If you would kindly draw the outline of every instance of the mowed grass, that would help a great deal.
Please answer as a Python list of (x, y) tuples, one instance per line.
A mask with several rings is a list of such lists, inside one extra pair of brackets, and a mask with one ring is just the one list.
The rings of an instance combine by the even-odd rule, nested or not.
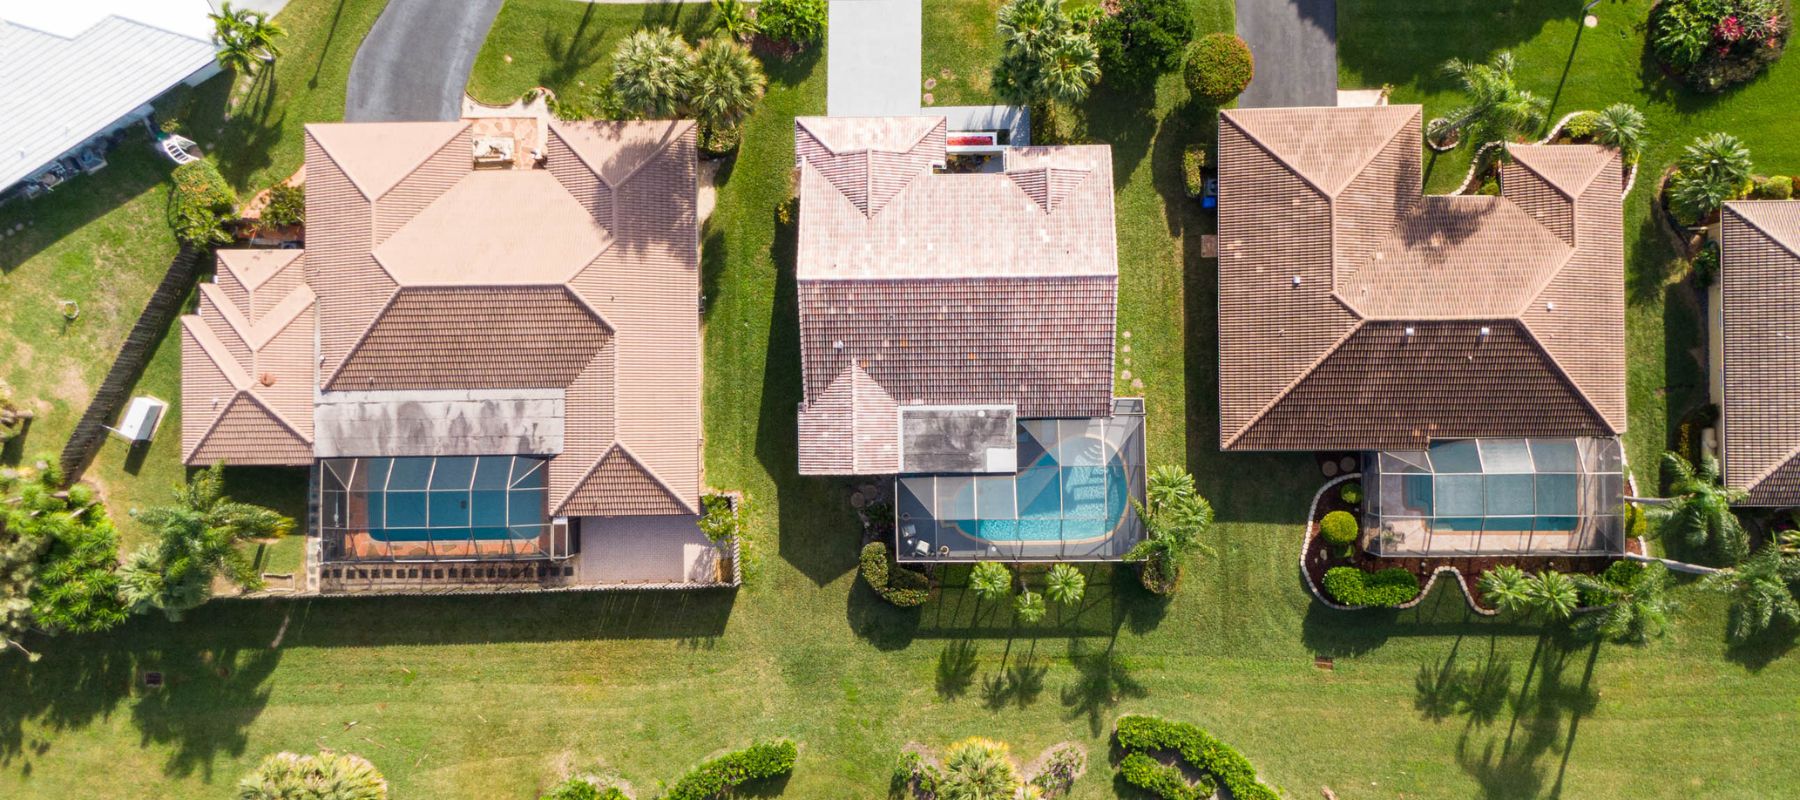
[[(13, 390), (16, 401), (38, 413), (28, 433), (0, 452), (0, 463), (14, 465), (58, 454), (178, 247), (165, 222), (167, 176), (173, 165), (144, 136), (115, 151), (102, 173), (76, 179), (48, 196), (0, 209), (0, 231), (26, 226), (0, 242), (0, 376)], [(256, 191), (295, 172), (302, 159), (302, 126), (307, 122), (341, 119), (347, 75), (355, 49), (385, 4), (385, 0), (293, 0), (276, 19), (287, 33), (274, 69), (253, 81), (234, 82), (225, 74), (195, 89), (175, 91), (158, 103), (158, 119), (179, 119), (186, 135), (200, 143), (247, 200)], [(180, 462), (180, 343), (177, 331), (166, 332), (131, 393), (165, 399), (171, 406), (152, 445), (134, 450), (119, 440), (108, 440), (84, 477), (101, 488), (128, 548), (144, 537), (129, 512), (168, 501), (170, 491), (186, 477)], [(304, 514), (305, 474), (296, 470), (248, 470), (232, 475), (231, 491), (240, 498), (268, 504), (294, 516)], [(300, 542), (278, 543), (266, 561), (272, 571), (289, 571), (299, 564)], [(75, 299), (82, 311), (78, 320), (66, 324), (56, 303)]]
[[(1145, 96), (1104, 91), (1086, 108), (1084, 131), (1114, 146), (1121, 275), (1119, 391), (1148, 397), (1153, 461), (1186, 461), (1217, 508), (1216, 557), (1192, 564), (1174, 601), (1148, 598), (1125, 569), (1091, 568), (1088, 601), (1037, 626), (1015, 626), (1006, 610), (962, 591), (959, 576), (926, 608), (898, 612), (857, 584), (847, 483), (794, 476), (794, 411), (800, 397), (790, 233), (775, 219), (792, 163), (792, 116), (824, 111), (823, 54), (772, 67), (770, 94), (721, 184), (718, 210), (705, 227), (707, 483), (749, 495), (751, 583), (738, 592), (214, 603), (176, 625), (145, 619), (109, 636), (51, 641), (40, 667), (0, 661), (0, 796), (229, 797), (231, 782), (266, 752), (334, 747), (365, 754), (391, 779), (395, 798), (529, 798), (569, 771), (615, 772), (647, 798), (698, 758), (763, 737), (790, 736), (802, 744), (793, 777), (755, 793), (797, 798), (885, 798), (892, 759), (908, 740), (937, 747), (973, 734), (1008, 740), (1023, 760), (1062, 740), (1085, 744), (1094, 764), (1072, 793), (1080, 800), (1122, 796), (1105, 761), (1110, 722), (1121, 712), (1157, 713), (1198, 723), (1241, 750), (1291, 798), (1313, 797), (1328, 786), (1341, 798), (1645, 798), (1778, 796), (1800, 778), (1788, 741), (1800, 714), (1791, 642), (1727, 651), (1717, 601), (1684, 590), (1689, 605), (1668, 638), (1637, 649), (1540, 636), (1537, 625), (1474, 618), (1447, 585), (1415, 611), (1343, 614), (1320, 608), (1300, 587), (1296, 565), (1301, 522), (1319, 480), (1306, 457), (1219, 455), (1216, 445), (1213, 264), (1198, 257), (1198, 237), (1211, 223), (1178, 195), (1179, 145), (1207, 133), (1210, 117), (1187, 105), (1173, 76)], [(526, 18), (501, 14), (515, 42), (576, 28), (585, 7), (571, 2)], [(141, 669), (164, 670), (171, 685), (155, 692), (132, 685)], [(1229, 3), (1204, 5), (1208, 26), (1229, 27)], [(543, 72), (522, 48), (511, 54), (530, 81)], [(925, 64), (952, 63), (927, 49)]]

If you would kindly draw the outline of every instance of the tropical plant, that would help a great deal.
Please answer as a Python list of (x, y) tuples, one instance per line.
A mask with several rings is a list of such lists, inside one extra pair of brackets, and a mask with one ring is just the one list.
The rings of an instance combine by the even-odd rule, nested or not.
[(287, 226), (303, 224), (305, 219), (305, 193), (303, 184), (295, 185), (279, 183), (270, 187), (268, 200), (261, 214), (261, 221), (274, 226)]
[(1675, 163), (1675, 171), (1668, 181), (1667, 198), (1671, 207), (1684, 222), (1691, 224), (1707, 221), (1726, 202), (1743, 196), (1752, 186), (1753, 166), (1750, 152), (1737, 137), (1720, 131), (1698, 137), (1682, 151)]
[(686, 105), (704, 128), (734, 129), (757, 105), (763, 95), (766, 82), (760, 63), (745, 45), (733, 39), (714, 37), (701, 43), (694, 55), (691, 89)]
[(1020, 780), (1005, 743), (978, 737), (971, 737), (950, 746), (946, 752), (942, 774), (938, 784), (938, 800), (1011, 800), (1020, 787)]
[(1049, 600), (1061, 606), (1073, 606), (1079, 604), (1084, 596), (1086, 581), (1085, 576), (1076, 568), (1069, 564), (1057, 564), (1051, 568), (1046, 578), (1046, 594)]
[(1623, 560), (1614, 564), (1600, 577), (1579, 574), (1574, 576), (1575, 583), (1589, 598), (1586, 604), (1598, 608), (1577, 620), (1577, 629), (1616, 641), (1638, 643), (1663, 635), (1675, 605), (1667, 595), (1669, 576), (1667, 568), (1658, 562), (1643, 564)]
[(1671, 477), (1669, 489), (1672, 498), (1668, 504), (1651, 506), (1648, 512), (1660, 522), (1658, 534), (1666, 539), (1672, 536), (1688, 547), (1699, 548), (1725, 563), (1735, 563), (1743, 558), (1748, 548), (1748, 535), (1730, 506), (1746, 497), (1744, 492), (1723, 486), (1717, 461), (1709, 456), (1703, 458), (1698, 468), (1678, 453), (1670, 451), (1663, 455), (1664, 471)]
[(1705, 576), (1700, 583), (1703, 588), (1725, 594), (1730, 600), (1727, 623), (1728, 637), (1735, 642), (1743, 642), (1782, 622), (1791, 625), (1800, 623), (1800, 602), (1794, 597), (1793, 586), (1800, 578), (1800, 558), (1782, 553), (1779, 546), (1772, 544), (1762, 548), (1738, 566)]
[(1552, 570), (1544, 570), (1526, 581), (1525, 588), (1528, 600), (1528, 608), (1533, 612), (1553, 621), (1567, 620), (1581, 603), (1578, 586), (1568, 575)]
[(791, 772), (797, 757), (797, 747), (792, 741), (779, 740), (772, 742), (757, 742), (742, 750), (733, 751), (698, 764), (674, 782), (663, 796), (661, 800), (710, 800), (728, 795), (736, 787), (747, 782), (766, 779)]
[(55, 470), (26, 468), (0, 480), (7, 497), (0, 504), (0, 653), (15, 648), (34, 661), (38, 655), (22, 646), (22, 635), (31, 629), (48, 634), (63, 632), (87, 633), (107, 630), (123, 622), (126, 615), (118, 596), (116, 535), (109, 519), (90, 488), (78, 485), (59, 493), (61, 475)]
[(1511, 141), (1522, 138), (1543, 124), (1548, 105), (1542, 97), (1519, 86), (1514, 76), (1515, 60), (1510, 52), (1501, 52), (1486, 64), (1454, 59), (1444, 65), (1445, 74), (1457, 81), (1467, 97), (1467, 103), (1448, 114), (1432, 133), (1444, 140), (1461, 137), (1474, 142)]
[(1099, 20), (1093, 31), (1093, 39), (1098, 48), (1101, 67), (1110, 78), (1139, 83), (1153, 82), (1158, 75), (1174, 70), (1181, 65), (1183, 50), (1194, 36), (1192, 12), (1185, 0), (1117, 0), (1107, 6), (1110, 12)]
[(1623, 161), (1628, 164), (1635, 164), (1641, 155), (1642, 141), (1646, 128), (1645, 118), (1642, 112), (1631, 104), (1622, 102), (1610, 105), (1594, 115), (1592, 137), (1599, 144), (1613, 148), (1619, 152)]
[(652, 29), (640, 29), (621, 41), (614, 52), (611, 88), (623, 112), (639, 118), (662, 119), (676, 117), (683, 109), (683, 102), (689, 95), (694, 76), (694, 54), (684, 41), (666, 26)]
[(167, 219), (178, 241), (197, 247), (228, 243), (233, 239), (225, 224), (233, 215), (237, 197), (235, 192), (210, 160), (203, 159), (177, 166), (171, 173), (172, 188), (166, 204)]
[(749, 42), (759, 31), (757, 22), (747, 3), (742, 0), (712, 0), (712, 7), (715, 30), (741, 42)]
[(829, 14), (827, 0), (760, 0), (756, 10), (756, 23), (761, 33), (773, 39), (798, 47), (822, 41), (825, 36)]
[(1791, 18), (1786, 0), (1662, 0), (1653, 6), (1649, 15), (1647, 38), (1651, 52), (1673, 73), (1699, 91), (1715, 92), (1753, 77), (1780, 57), (1790, 31)]
[(1044, 596), (1029, 589), (1025, 590), (1015, 597), (1015, 613), (1022, 622), (1033, 624), (1041, 620), (1045, 616), (1046, 608)]
[(291, 529), (294, 521), (268, 508), (233, 501), (223, 493), (223, 463), (194, 474), (185, 485), (176, 489), (174, 504), (147, 509), (136, 518), (155, 533), (156, 541), (133, 552), (120, 569), (121, 593), (132, 611), (142, 613), (153, 609), (162, 611), (172, 621), (179, 621), (184, 612), (202, 604), (211, 597), (213, 578), (221, 575), (242, 588), (253, 589), (262, 585), (254, 566), (238, 546), (253, 539), (283, 536)]
[(1125, 554), (1124, 559), (1143, 563), (1140, 579), (1148, 590), (1161, 594), (1173, 593), (1178, 583), (1182, 560), (1197, 552), (1212, 552), (1200, 538), (1212, 525), (1213, 511), (1209, 503), (1197, 493), (1192, 476), (1177, 466), (1163, 465), (1152, 470), (1147, 481), (1146, 504), (1133, 499), (1132, 503), (1145, 529), (1144, 538)]
[(243, 74), (250, 74), (259, 69), (261, 64), (271, 62), (281, 54), (275, 41), (285, 33), (264, 11), (233, 8), (229, 2), (223, 2), (216, 13), (208, 14), (214, 25), (213, 42), (218, 48), (216, 58), (221, 67)]
[(573, 777), (555, 787), (548, 793), (541, 796), (538, 800), (628, 800), (621, 790), (612, 786), (600, 786), (590, 780), (579, 777)]
[(1064, 10), (1060, 0), (1010, 0), (998, 10), (997, 31), (1001, 41), (1001, 57), (993, 72), (992, 83), (996, 92), (1009, 102), (1030, 106), (1042, 125), (1056, 116), (1056, 105), (1077, 103), (1084, 99), (1100, 75), (1098, 50), (1087, 30), (1075, 24)]
[(1518, 566), (1508, 564), (1494, 567), (1482, 573), (1478, 581), (1478, 589), (1489, 605), (1502, 611), (1523, 612), (1531, 608), (1531, 597), (1528, 587), (1530, 579)]
[(1012, 594), (1012, 573), (1003, 563), (991, 562), (977, 562), (970, 574), (969, 585), (979, 598), (987, 600), (998, 600)]
[(314, 755), (299, 755), (288, 751), (266, 757), (257, 768), (238, 783), (237, 800), (387, 800), (388, 784), (370, 762), (359, 756), (326, 750)]

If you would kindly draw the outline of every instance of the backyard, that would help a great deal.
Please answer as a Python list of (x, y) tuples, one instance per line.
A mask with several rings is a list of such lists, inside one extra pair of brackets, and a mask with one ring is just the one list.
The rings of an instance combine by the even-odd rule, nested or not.
[[(0, 796), (220, 797), (258, 758), (278, 750), (344, 749), (369, 757), (391, 781), (394, 797), (529, 798), (572, 771), (616, 773), (646, 798), (698, 759), (760, 739), (791, 737), (801, 748), (783, 797), (884, 797), (899, 748), (911, 740), (936, 748), (972, 734), (1010, 741), (1023, 760), (1062, 740), (1083, 744), (1095, 764), (1071, 795), (1086, 800), (1123, 794), (1105, 761), (1113, 718), (1136, 711), (1198, 723), (1242, 752), (1289, 797), (1511, 798), (1767, 797), (1800, 781), (1789, 738), (1800, 715), (1791, 637), (1740, 649), (1725, 646), (1721, 603), (1688, 587), (1670, 635), (1639, 648), (1596, 644), (1518, 620), (1477, 618), (1450, 584), (1411, 611), (1332, 612), (1311, 600), (1296, 570), (1307, 504), (1322, 480), (1310, 455), (1221, 455), (1217, 446), (1214, 265), (1198, 252), (1212, 221), (1181, 195), (1181, 146), (1210, 134), (1213, 114), (1188, 103), (1179, 75), (1165, 75), (1152, 92), (1102, 87), (1077, 114), (1077, 131), (1113, 146), (1121, 277), (1117, 393), (1147, 397), (1150, 464), (1185, 463), (1217, 510), (1213, 555), (1189, 566), (1173, 601), (1147, 595), (1128, 569), (1090, 568), (1087, 600), (1034, 626), (963, 589), (960, 575), (923, 609), (895, 610), (856, 580), (858, 533), (846, 483), (795, 475), (795, 406), (801, 399), (791, 231), (776, 214), (789, 189), (794, 116), (824, 113), (826, 56), (821, 46), (767, 66), (771, 83), (736, 159), (720, 172), (718, 208), (704, 228), (706, 483), (745, 493), (749, 504), (746, 587), (736, 592), (214, 602), (176, 625), (144, 617), (111, 634), (47, 641), (42, 663), (0, 663)], [(1526, 82), (1549, 96), (1570, 64), (1552, 116), (1630, 98), (1651, 116), (1650, 175), (1697, 131), (1732, 129), (1770, 166), (1794, 165), (1800, 144), (1776, 138), (1800, 69), (1783, 63), (1756, 83), (1708, 102), (1642, 85), (1642, 3), (1603, 2), (1600, 27), (1582, 33), (1573, 6), (1551, 2), (1418, 4), (1342, 1), (1339, 50), (1345, 85), (1394, 84), (1397, 102), (1426, 102), (1427, 116), (1456, 102), (1437, 72), (1442, 60), (1516, 50)], [(26, 397), (57, 397), (25, 443), (28, 453), (56, 449), (173, 248), (161, 220), (162, 163), (120, 161), (93, 182), (119, 188), (116, 200), (58, 192), (18, 249), (3, 249), (6, 378)], [(1632, 464), (1644, 481), (1677, 416), (1705, 397), (1695, 359), (1699, 322), (1679, 265), (1651, 221), (1644, 180), (1628, 204)], [(502, 10), (469, 84), (477, 99), (501, 104), (540, 84), (569, 97), (605, 81), (612, 45), (639, 23), (699, 30), (705, 6), (588, 5), (559, 0), (513, 0)], [(298, 121), (336, 115), (350, 56), (381, 2), (296, 0), (282, 16), (293, 38), (277, 70), (276, 137), (226, 172), (252, 190), (298, 163)], [(924, 67), (941, 103), (983, 102), (991, 59), (992, 0), (926, 0)], [(180, 478), (171, 427), (132, 473), (113, 443), (94, 468), (118, 517)], [(86, 289), (82, 314), (117, 314), (111, 334), (56, 341), (49, 285), (99, 283), (102, 262), (138, 277), (104, 281), (118, 308)], [(56, 394), (40, 366), (48, 350), (81, 354), (83, 390)], [(179, 349), (166, 338), (141, 389), (175, 400)], [(1434, 159), (1429, 187), (1445, 192), (1467, 167), (1466, 150)], [(1194, 0), (1201, 30), (1230, 30), (1231, 2)], [(245, 485), (246, 499), (284, 502), (260, 486), (293, 485), (293, 479)], [(336, 6), (344, 17), (327, 37), (308, 26)], [(142, 689), (136, 676), (151, 669), (165, 674), (164, 688)]]

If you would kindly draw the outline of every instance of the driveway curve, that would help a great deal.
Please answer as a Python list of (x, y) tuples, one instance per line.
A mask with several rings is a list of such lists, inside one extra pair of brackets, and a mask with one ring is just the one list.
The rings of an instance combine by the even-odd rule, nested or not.
[(355, 55), (348, 80), (345, 119), (352, 122), (457, 120), (461, 115), (461, 104), (472, 66), (503, 0), (390, 0)]

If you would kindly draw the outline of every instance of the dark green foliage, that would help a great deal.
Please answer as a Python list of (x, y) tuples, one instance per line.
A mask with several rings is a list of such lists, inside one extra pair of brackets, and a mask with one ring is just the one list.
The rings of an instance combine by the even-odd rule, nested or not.
[(1356, 481), (1352, 481), (1343, 485), (1340, 489), (1339, 494), (1340, 500), (1347, 504), (1356, 505), (1361, 503), (1363, 498), (1363, 488), (1360, 482)]
[(1491, 178), (1487, 178), (1482, 184), (1478, 190), (1478, 194), (1485, 196), (1497, 196), (1501, 194), (1501, 189), (1497, 181)]
[(828, 8), (826, 0), (764, 0), (757, 5), (756, 26), (765, 36), (794, 45), (804, 45), (823, 41), (828, 21)]
[(1708, 241), (1692, 261), (1692, 269), (1696, 285), (1702, 289), (1710, 287), (1717, 279), (1720, 259), (1719, 249), (1717, 243)]
[(1165, 800), (1202, 800), (1211, 796), (1216, 788), (1203, 778), (1200, 784), (1189, 784), (1178, 769), (1164, 764), (1141, 752), (1132, 752), (1121, 760), (1119, 766), (1120, 775), (1127, 783)]
[(703, 513), (698, 524), (702, 533), (715, 543), (731, 539), (737, 535), (739, 528), (738, 516), (731, 505), (731, 498), (721, 494), (707, 494), (702, 497), (702, 507)]
[(1778, 175), (1771, 177), (1756, 176), (1753, 180), (1751, 198), (1758, 199), (1784, 200), (1792, 198), (1794, 186), (1791, 177)]
[(737, 149), (742, 139), (741, 129), (736, 126), (725, 126), (703, 125), (699, 130), (697, 146), (701, 153), (712, 158), (718, 158), (729, 154)]
[(914, 607), (922, 604), (929, 599), (930, 579), (922, 573), (890, 562), (886, 544), (878, 541), (865, 544), (860, 557), (860, 571), (863, 578), (876, 593), (888, 602), (900, 607)]
[(1110, 80), (1134, 84), (1147, 84), (1154, 81), (1157, 75), (1171, 71), (1180, 66), (1182, 50), (1194, 36), (1192, 13), (1184, 0), (1119, 0), (1116, 12), (1101, 18), (1094, 29), (1093, 38), (1099, 50), (1102, 73)]
[(260, 215), (264, 223), (275, 226), (286, 226), (303, 224), (305, 217), (305, 194), (303, 185), (291, 185), (283, 183), (270, 187), (267, 204)]
[(193, 474), (185, 485), (175, 489), (175, 504), (150, 508), (135, 516), (154, 533), (154, 540), (133, 552), (119, 571), (120, 593), (133, 612), (161, 611), (172, 621), (179, 621), (185, 612), (206, 602), (211, 597), (214, 578), (222, 576), (244, 589), (261, 588), (261, 578), (240, 545), (253, 539), (281, 537), (292, 529), (293, 521), (268, 508), (234, 501), (224, 494), (223, 462)]
[(171, 174), (173, 185), (167, 204), (167, 220), (179, 241), (197, 246), (229, 243), (232, 239), (225, 225), (233, 214), (237, 197), (233, 190), (210, 160), (203, 159), (176, 167)]
[(1197, 142), (1185, 146), (1183, 153), (1183, 174), (1186, 195), (1190, 198), (1198, 198), (1202, 196), (1204, 188), (1204, 172), (1207, 162), (1207, 145)]
[(116, 535), (112, 523), (90, 489), (79, 485), (59, 497), (60, 474), (54, 469), (26, 470), (22, 477), (0, 480), (6, 499), (0, 503), (0, 653), (13, 647), (31, 655), (18, 641), (25, 631), (90, 633), (110, 629), (123, 622), (126, 614), (118, 595)]
[(1791, 20), (1787, 0), (1661, 0), (1651, 10), (1646, 41), (1658, 60), (1690, 86), (1704, 92), (1716, 92), (1751, 78), (1780, 58), (1790, 31)]
[(760, 743), (701, 763), (675, 782), (664, 796), (664, 800), (709, 800), (720, 796), (746, 782), (773, 777), (791, 772), (797, 755), (797, 748), (792, 741), (783, 740), (778, 742)]
[(581, 778), (571, 778), (538, 799), (540, 800), (627, 800), (626, 796), (616, 787), (601, 788)]
[(1338, 510), (1326, 514), (1320, 524), (1320, 534), (1328, 543), (1341, 547), (1353, 544), (1360, 534), (1360, 527), (1354, 515), (1346, 511)]
[(1001, 42), (1001, 57), (992, 74), (992, 88), (1005, 101), (1030, 107), (1035, 128), (1050, 134), (1049, 141), (1059, 129), (1057, 104), (1074, 104), (1086, 98), (1094, 82), (1100, 78), (1099, 55), (1088, 26), (1074, 21), (1059, 0), (1010, 0), (998, 9), (996, 30)]
[(1234, 34), (1224, 33), (1211, 33), (1192, 43), (1188, 49), (1184, 74), (1185, 83), (1191, 95), (1199, 101), (1215, 107), (1222, 106), (1232, 101), (1246, 89), (1254, 76), (1254, 57), (1244, 40)]
[(1271, 788), (1257, 781), (1254, 766), (1243, 755), (1196, 726), (1145, 716), (1128, 715), (1120, 718), (1116, 725), (1116, 740), (1120, 748), (1129, 754), (1162, 751), (1171, 751), (1180, 755), (1187, 763), (1209, 775), (1224, 786), (1234, 800), (1279, 800), (1279, 795)]
[(1408, 602), (1419, 595), (1421, 585), (1416, 575), (1406, 569), (1390, 568), (1370, 573), (1355, 567), (1342, 566), (1329, 569), (1323, 579), (1323, 589), (1341, 604), (1357, 606), (1392, 607)]

